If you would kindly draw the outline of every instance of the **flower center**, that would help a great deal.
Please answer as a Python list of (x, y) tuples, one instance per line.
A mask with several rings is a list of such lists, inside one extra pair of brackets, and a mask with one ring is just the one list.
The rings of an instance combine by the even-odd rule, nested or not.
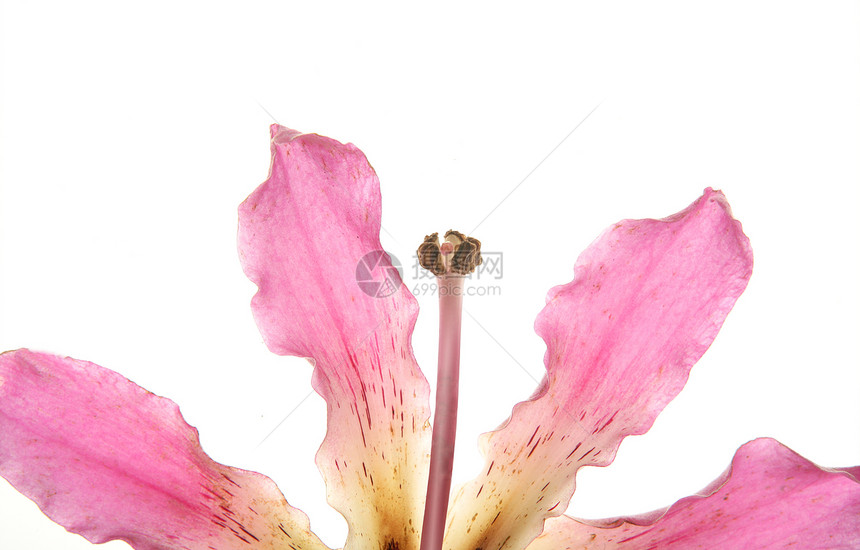
[(482, 262), (480, 251), (481, 242), (451, 229), (445, 235), (445, 241), (440, 245), (437, 233), (428, 235), (418, 249), (419, 264), (437, 276), (439, 292), (439, 346), (435, 412), (432, 433), (430, 467), (420, 550), (442, 550), (446, 515), (450, 492), (456, 431), (462, 303), (466, 275), (473, 272)]
[(475, 271), (476, 267), (482, 263), (482, 259), (480, 251), (481, 244), (479, 240), (465, 235), (457, 231), (449, 230), (445, 235), (445, 241), (440, 244), (437, 232), (425, 237), (424, 241), (418, 248), (417, 252), (420, 265), (437, 276), (454, 275), (466, 275)]

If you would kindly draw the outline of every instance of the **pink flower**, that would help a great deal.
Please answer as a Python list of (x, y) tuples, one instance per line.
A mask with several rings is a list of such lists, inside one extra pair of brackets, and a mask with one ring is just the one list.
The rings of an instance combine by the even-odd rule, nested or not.
[[(750, 277), (753, 255), (722, 194), (709, 189), (686, 210), (662, 220), (625, 220), (609, 228), (578, 258), (573, 282), (552, 289), (535, 327), (546, 343), (547, 376), (531, 399), (516, 406), (509, 420), (480, 441), (486, 463), (479, 477), (455, 490), (448, 517), (445, 549), (690, 548), (860, 548), (860, 468), (826, 469), (812, 464), (771, 439), (759, 439), (740, 447), (729, 469), (708, 488), (669, 507), (636, 517), (587, 522), (561, 516), (574, 491), (576, 470), (585, 465), (609, 465), (623, 437), (646, 432), (665, 405), (681, 390), (692, 366), (709, 346)], [(366, 253), (381, 249), (379, 180), (361, 152), (354, 146), (273, 126), (271, 176), (240, 207), (239, 253), (246, 273), (260, 288), (251, 305), (267, 345), (274, 353), (310, 357), (315, 365), (313, 385), (328, 403), (328, 432), (316, 458), (332, 505), (348, 519), (347, 549), (418, 549), (429, 460), (429, 387), (413, 356), (410, 341), (418, 309), (414, 298), (405, 288), (385, 298), (370, 297), (355, 284), (355, 266)], [(196, 430), (184, 422), (175, 403), (147, 392), (116, 373), (87, 362), (19, 349), (0, 355), (0, 473), (58, 523), (96, 543), (120, 538), (138, 549), (326, 549), (311, 531), (305, 514), (290, 506), (268, 477), (214, 463), (200, 448)]]

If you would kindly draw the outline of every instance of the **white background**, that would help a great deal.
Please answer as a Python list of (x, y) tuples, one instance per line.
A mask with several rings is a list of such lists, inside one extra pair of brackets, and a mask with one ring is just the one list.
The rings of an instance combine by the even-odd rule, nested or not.
[[(454, 227), (467, 232), (498, 206), (475, 233), (487, 249), (505, 254), (501, 296), (468, 298), (465, 309), (510, 352), (510, 356), (467, 315), (464, 320), (462, 395), (456, 480), (469, 479), (480, 467), (475, 438), (506, 418), (513, 404), (529, 395), (542, 371), (543, 344), (531, 328), (549, 286), (569, 281), (576, 256), (608, 225), (629, 217), (664, 217), (688, 205), (707, 185), (723, 189), (753, 244), (756, 261), (752, 282), (680, 396), (662, 414), (649, 434), (625, 440), (611, 468), (582, 470), (570, 514), (593, 517), (645, 512), (697, 491), (725, 469), (736, 447), (757, 436), (773, 436), (822, 466), (860, 465), (860, 426), (858, 154), (860, 147), (859, 5), (855, 2), (584, 3), (511, 9), (491, 4), (354, 5), (322, 2), (274, 2), (227, 8), (208, 3), (22, 2), (2, 3), (2, 179), (0, 183), (0, 350), (26, 346), (96, 361), (177, 402), (215, 460), (271, 475), (328, 545), (341, 546), (347, 527), (328, 505), (312, 458), (324, 434), (324, 402), (314, 393), (263, 444), (259, 443), (310, 391), (310, 367), (302, 360), (272, 356), (264, 347), (247, 306), (255, 288), (240, 271), (235, 249), (236, 207), (267, 175), (269, 113), (283, 124), (358, 144), (375, 167), (382, 181), (384, 245), (405, 263), (410, 283), (412, 252), (425, 233)], [(86, 549), (92, 545), (51, 522), (0, 479), (0, 549)], [(435, 298), (427, 296), (414, 336), (415, 353), (431, 379), (435, 369)], [(506, 200), (502, 201), (598, 103), (597, 110)]]

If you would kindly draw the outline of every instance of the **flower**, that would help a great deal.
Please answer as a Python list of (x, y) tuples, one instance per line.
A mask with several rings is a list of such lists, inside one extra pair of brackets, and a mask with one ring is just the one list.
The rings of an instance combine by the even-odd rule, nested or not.
[[(770, 439), (759, 439), (740, 447), (729, 470), (703, 491), (668, 508), (637, 517), (587, 521), (560, 516), (573, 494), (576, 470), (585, 465), (609, 465), (623, 437), (647, 431), (660, 411), (682, 389), (690, 369), (709, 346), (750, 276), (753, 255), (722, 194), (709, 189), (686, 210), (662, 220), (625, 220), (609, 228), (578, 258), (573, 282), (552, 289), (535, 326), (547, 345), (546, 376), (533, 397), (515, 407), (508, 421), (480, 441), (486, 462), (480, 476), (456, 490), (450, 508), (445, 546), (449, 550), (599, 548), (778, 548), (856, 548), (860, 543), (860, 468), (822, 469)], [(405, 289), (385, 297), (370, 297), (355, 284), (355, 265), (366, 253), (380, 249), (380, 193), (375, 173), (359, 149), (316, 135), (304, 135), (275, 125), (272, 129), (273, 161), (270, 176), (240, 207), (239, 248), (244, 271), (259, 287), (251, 306), (266, 343), (274, 353), (305, 356), (314, 362), (313, 386), (327, 402), (328, 430), (316, 460), (326, 482), (329, 502), (344, 515), (350, 527), (345, 549), (405, 550), (418, 548), (430, 450), (429, 387), (413, 356), (410, 341), (417, 314), (415, 298)], [(196, 430), (185, 423), (176, 405), (139, 387), (118, 374), (88, 362), (25, 350), (0, 354), (0, 473), (55, 521), (95, 543), (121, 538), (138, 550), (187, 549), (325, 549), (302, 512), (290, 506), (268, 477), (214, 463), (201, 449)]]

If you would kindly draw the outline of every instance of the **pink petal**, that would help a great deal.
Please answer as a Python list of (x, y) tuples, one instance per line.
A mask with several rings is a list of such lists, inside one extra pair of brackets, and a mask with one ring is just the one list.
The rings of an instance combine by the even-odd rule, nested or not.
[(392, 266), (380, 243), (380, 195), (378, 178), (357, 147), (313, 134), (302, 134), (274, 125), (272, 129), (272, 165), (269, 178), (240, 207), (239, 250), (247, 276), (260, 287), (252, 302), (253, 312), (267, 345), (273, 352), (311, 357), (315, 363), (314, 386), (328, 404), (328, 432), (316, 458), (327, 485), (329, 503), (344, 515), (349, 525), (348, 547), (417, 549), (429, 460), (429, 386), (414, 360), (410, 338), (417, 314), (417, 302), (397, 277), (391, 287), (372, 297), (356, 280), (369, 275), (360, 269), (377, 265), (372, 274), (379, 281)]
[(549, 519), (543, 534), (528, 546), (528, 550), (594, 549), (711, 548), (733, 550), (790, 548), (815, 549), (855, 549), (860, 547), (860, 482), (851, 472), (820, 468), (772, 439), (758, 439), (744, 445), (738, 450), (729, 469), (707, 488), (695, 496), (688, 497), (665, 509), (634, 517), (587, 522), (566, 517)]
[(197, 431), (186, 424), (173, 401), (149, 393), (116, 373), (87, 362), (24, 350), (0, 354), (0, 472), (14, 487), (36, 503), (54, 521), (96, 543), (120, 538), (139, 550), (196, 549), (223, 549), (280, 548), (299, 543), (303, 549), (326, 549), (310, 531), (306, 515), (289, 506), (273, 482), (262, 475), (220, 465), (211, 460), (200, 448)]
[(545, 518), (562, 514), (573, 492), (575, 472), (583, 465), (608, 465), (623, 437), (647, 431), (660, 411), (684, 386), (690, 369), (712, 342), (730, 309), (746, 286), (753, 262), (748, 242), (721, 193), (710, 190), (684, 211), (663, 220), (627, 220), (611, 227), (581, 255), (576, 265), (574, 282), (550, 290), (546, 306), (537, 319), (536, 330), (547, 344), (545, 381), (531, 400), (517, 405), (507, 423), (483, 439), (482, 446), (486, 459), (484, 473), (461, 489), (450, 517), (449, 541), (466, 541), (469, 548), (522, 547), (539, 534)]

